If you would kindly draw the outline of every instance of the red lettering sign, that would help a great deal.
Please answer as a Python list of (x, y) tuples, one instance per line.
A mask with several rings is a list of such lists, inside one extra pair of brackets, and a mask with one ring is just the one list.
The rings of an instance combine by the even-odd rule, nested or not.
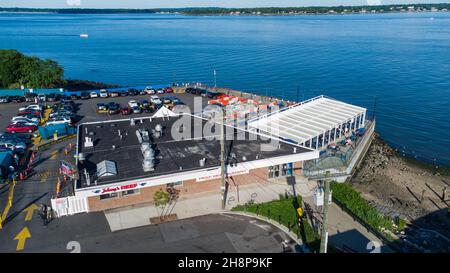
[(105, 193), (115, 192), (121, 190), (127, 190), (132, 189), (137, 187), (139, 185), (136, 183), (132, 183), (134, 184), (125, 185), (118, 187), (120, 186), (115, 187), (111, 187), (103, 188), (101, 192), (101, 194), (107, 194)]

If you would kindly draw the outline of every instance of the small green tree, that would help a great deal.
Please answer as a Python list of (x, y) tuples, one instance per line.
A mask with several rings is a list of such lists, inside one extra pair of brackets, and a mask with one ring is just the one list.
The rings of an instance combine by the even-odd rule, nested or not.
[(163, 213), (166, 207), (170, 200), (170, 194), (166, 191), (162, 189), (160, 189), (154, 193), (153, 200), (154, 198), (155, 205), (157, 209), (159, 208), (161, 212), (160, 213), (160, 217), (163, 218)]

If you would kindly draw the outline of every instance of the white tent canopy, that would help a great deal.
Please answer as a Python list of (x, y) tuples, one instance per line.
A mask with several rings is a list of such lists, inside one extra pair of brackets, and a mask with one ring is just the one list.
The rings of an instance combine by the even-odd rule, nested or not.
[(172, 117), (179, 116), (173, 112), (174, 111), (169, 110), (166, 106), (163, 106), (151, 117), (158, 118), (168, 117)]
[[(269, 135), (274, 135), (283, 139), (292, 141), (298, 144), (313, 148), (317, 148), (324, 145), (326, 138), (328, 143), (334, 141), (340, 136), (342, 131), (353, 130), (364, 127), (367, 109), (357, 106), (345, 103), (322, 95), (306, 101), (254, 119), (249, 121), (249, 129), (258, 130)], [(311, 145), (314, 139), (315, 145)]]

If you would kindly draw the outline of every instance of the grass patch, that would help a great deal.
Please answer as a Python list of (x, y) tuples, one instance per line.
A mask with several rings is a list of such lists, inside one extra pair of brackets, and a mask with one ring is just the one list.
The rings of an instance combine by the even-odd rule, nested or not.
[(320, 237), (313, 229), (306, 219), (303, 219), (300, 225), (297, 209), (302, 206), (302, 200), (301, 196), (291, 197), (280, 195), (280, 199), (264, 203), (248, 203), (243, 205), (239, 205), (231, 209), (231, 211), (241, 211), (248, 212), (266, 217), (275, 221), (283, 225), (298, 236), (307, 245), (314, 250), (318, 250), (320, 246)]
[(384, 234), (388, 239), (392, 239), (390, 234), (384, 230), (388, 230), (394, 234), (402, 230), (406, 227), (406, 221), (400, 218), (395, 221), (389, 217), (382, 215), (361, 196), (361, 194), (354, 189), (349, 184), (333, 182), (331, 184), (332, 196), (348, 210), (355, 215), (365, 223), (375, 229)]

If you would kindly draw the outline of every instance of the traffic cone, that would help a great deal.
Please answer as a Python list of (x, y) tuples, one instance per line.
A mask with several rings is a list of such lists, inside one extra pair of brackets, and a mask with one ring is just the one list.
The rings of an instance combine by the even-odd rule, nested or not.
[(19, 179), (22, 180), (23, 180), (23, 172), (20, 172), (19, 175)]

